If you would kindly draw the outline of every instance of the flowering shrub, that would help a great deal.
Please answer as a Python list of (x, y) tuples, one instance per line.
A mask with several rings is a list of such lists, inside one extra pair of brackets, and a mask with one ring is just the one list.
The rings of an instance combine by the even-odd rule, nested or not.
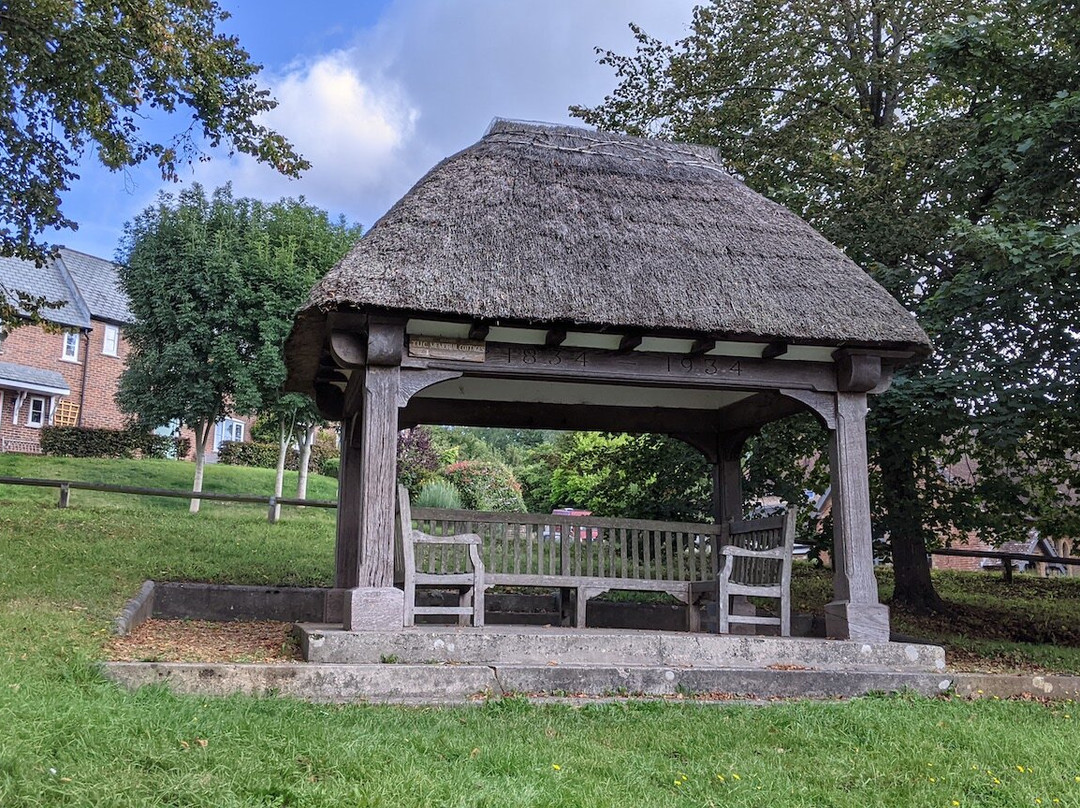
[(433, 478), (442, 464), (437, 450), (432, 441), (430, 432), (422, 426), (398, 432), (397, 449), (398, 482), (406, 486), (411, 493), (416, 494), (425, 481)]
[(442, 475), (453, 484), (461, 495), (463, 506), (469, 510), (525, 512), (521, 486), (508, 466), (498, 461), (482, 460), (470, 460), (454, 463), (443, 469)]

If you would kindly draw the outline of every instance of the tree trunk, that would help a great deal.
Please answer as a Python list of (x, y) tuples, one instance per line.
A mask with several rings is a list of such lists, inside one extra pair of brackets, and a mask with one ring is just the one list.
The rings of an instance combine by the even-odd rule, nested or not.
[[(202, 492), (205, 463), (205, 447), (208, 436), (213, 424), (212, 420), (201, 420), (192, 426), (195, 436), (195, 472), (192, 491), (198, 493)], [(189, 512), (194, 514), (199, 512), (201, 501), (198, 497), (190, 500)]]
[[(293, 430), (293, 424), (290, 420), (288, 426), (283, 415), (279, 421), (279, 452), (276, 467), (274, 490), (275, 502), (281, 498), (283, 489), (283, 480), (288, 448), (292, 438)], [(273, 514), (271, 518), (275, 523), (280, 516), (280, 504), (275, 504)]]
[(299, 437), (300, 445), (299, 470), (297, 493), (298, 499), (305, 499), (309, 474), (309, 468), (312, 446), (319, 428), (318, 424), (311, 424), (304, 429)]
[(910, 449), (890, 444), (887, 438), (879, 439), (879, 457), (883, 486), (882, 496), (887, 513), (886, 524), (891, 544), (895, 582), (891, 604), (905, 607), (916, 612), (945, 612), (945, 605), (934, 588), (931, 578), (925, 531), (923, 510), (920, 503), (915, 471), (915, 463)]

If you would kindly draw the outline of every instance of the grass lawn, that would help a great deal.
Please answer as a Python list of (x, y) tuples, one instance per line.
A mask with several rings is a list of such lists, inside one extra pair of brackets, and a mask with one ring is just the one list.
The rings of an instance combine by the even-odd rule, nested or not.
[[(278, 525), (267, 524), (263, 507), (206, 503), (195, 517), (186, 513), (186, 503), (73, 491), (69, 510), (57, 510), (55, 489), (0, 488), (0, 806), (601, 806), (1035, 806), (1080, 806), (1080, 715), (1073, 705), (874, 696), (841, 703), (782, 703), (761, 707), (730, 704), (630, 703), (582, 707), (536, 706), (514, 698), (475, 707), (441, 709), (310, 705), (286, 699), (177, 697), (153, 687), (131, 695), (103, 680), (96, 670), (112, 619), (145, 578), (265, 584), (327, 584), (333, 572), (333, 511), (287, 509)], [(181, 488), (190, 481), (191, 465), (169, 461), (81, 461), (0, 456), (0, 475), (66, 478)], [(1076, 589), (1024, 590), (1031, 580), (1018, 576), (1015, 593), (982, 578), (966, 609), (1037, 599), (1038, 631), (1059, 632), (1054, 621), (1076, 611)], [(214, 466), (207, 471), (207, 489), (264, 494), (273, 483), (270, 471)], [(828, 587), (823, 574), (804, 571), (799, 598), (814, 598)], [(962, 579), (938, 578), (944, 596), (959, 604)], [(314, 478), (312, 497), (333, 498), (334, 481)]]

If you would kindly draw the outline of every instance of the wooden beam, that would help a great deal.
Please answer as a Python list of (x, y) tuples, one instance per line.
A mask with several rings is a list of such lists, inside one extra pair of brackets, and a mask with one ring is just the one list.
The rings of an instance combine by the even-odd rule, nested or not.
[(553, 328), (548, 330), (545, 337), (545, 346), (549, 348), (557, 347), (563, 343), (567, 337), (567, 330), (565, 329)]
[(367, 359), (367, 348), (365, 335), (361, 333), (345, 331), (333, 331), (330, 336), (329, 343), (330, 355), (337, 366), (343, 368), (355, 368), (364, 365)]
[(642, 342), (643, 338), (641, 334), (626, 334), (621, 338), (618, 350), (619, 353), (627, 353), (631, 352), (639, 346)]
[(760, 357), (764, 360), (774, 359), (787, 353), (789, 347), (787, 343), (780, 341), (774, 341), (765, 346)]
[(595, 405), (492, 401), (467, 401), (422, 397), (414, 397), (400, 412), (401, 428), (408, 428), (418, 425), (481, 426), (536, 429), (606, 431), (637, 433), (679, 434), (683, 439), (690, 434), (716, 435), (719, 427), (715, 412), (707, 410), (691, 411), (667, 408), (626, 407)]
[(490, 325), (483, 323), (476, 322), (476, 323), (471, 324), (468, 334), (468, 338), (471, 340), (482, 341), (486, 339), (490, 330)]
[(836, 390), (837, 379), (834, 365), (801, 361), (769, 362), (755, 358), (711, 355), (693, 356), (636, 351), (623, 352), (588, 348), (546, 347), (487, 341), (484, 363), (434, 358), (425, 360), (426, 368), (461, 370), (465, 376), (475, 377), (596, 382), (622, 384), (640, 384), (707, 389), (773, 390), (781, 388), (806, 389), (830, 392)]
[(703, 355), (714, 349), (717, 341), (714, 339), (699, 339), (694, 341), (689, 354), (692, 357)]

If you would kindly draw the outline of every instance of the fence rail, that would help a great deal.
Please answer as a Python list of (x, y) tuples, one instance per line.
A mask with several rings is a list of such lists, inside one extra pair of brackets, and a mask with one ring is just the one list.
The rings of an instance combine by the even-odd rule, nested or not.
[(1001, 561), (1003, 576), (1007, 583), (1012, 581), (1013, 561), (1022, 561), (1030, 563), (1038, 563), (1067, 566), (1080, 566), (1080, 558), (1070, 558), (1057, 556), (982, 550), (970, 550), (946, 548), (929, 551), (932, 555), (994, 559)]
[(268, 522), (277, 522), (281, 505), (330, 508), (337, 508), (337, 502), (333, 500), (320, 500), (280, 497), (251, 494), (231, 494), (212, 492), (179, 491), (174, 489), (145, 488), (94, 482), (0, 476), (0, 485), (17, 485), (59, 488), (58, 508), (68, 508), (71, 490), (84, 490), (122, 494), (171, 498), (234, 502), (253, 504), (262, 504), (268, 506)]

